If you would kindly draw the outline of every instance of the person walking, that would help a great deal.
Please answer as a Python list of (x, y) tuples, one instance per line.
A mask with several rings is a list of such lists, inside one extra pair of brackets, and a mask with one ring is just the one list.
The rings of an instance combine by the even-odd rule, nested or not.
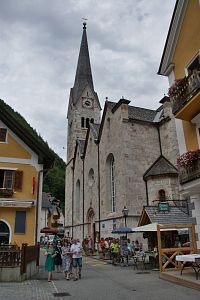
[(63, 272), (61, 271), (62, 261), (62, 255), (61, 257), (62, 253), (62, 247), (61, 242), (62, 241), (58, 240), (55, 250), (56, 250), (56, 254), (57, 254), (55, 258), (55, 264), (57, 272), (58, 273)]
[(72, 244), (71, 247), (70, 251), (72, 252), (73, 270), (74, 277), (74, 281), (78, 280), (79, 277), (81, 279), (82, 261), (82, 250), (83, 250), (80, 242), (76, 239), (74, 239)]
[(52, 271), (56, 270), (55, 269), (55, 264), (54, 259), (56, 255), (56, 251), (55, 251), (53, 242), (50, 242), (48, 245), (48, 249), (47, 247), (46, 251), (44, 255), (46, 256), (45, 267), (45, 269), (48, 273), (48, 282), (51, 282), (52, 278)]
[(63, 271), (65, 275), (66, 280), (69, 280), (69, 277), (71, 269), (71, 260), (72, 260), (71, 256), (71, 252), (70, 250), (71, 246), (68, 240), (64, 240), (64, 246), (62, 248), (62, 265)]

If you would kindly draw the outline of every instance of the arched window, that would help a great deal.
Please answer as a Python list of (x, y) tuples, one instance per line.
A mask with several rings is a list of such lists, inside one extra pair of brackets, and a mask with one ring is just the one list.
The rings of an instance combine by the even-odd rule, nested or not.
[(160, 191), (159, 189), (159, 198), (160, 202), (165, 202), (166, 201), (166, 197), (165, 192), (162, 188)]
[(88, 175), (88, 182), (90, 187), (92, 187), (94, 183), (94, 170), (91, 168)]
[(89, 118), (86, 118), (86, 128), (89, 128), (89, 124), (90, 120)]
[(81, 117), (81, 127), (84, 128), (85, 126), (85, 121), (84, 117)]
[(115, 168), (115, 163), (113, 154), (110, 154), (107, 159), (106, 164), (106, 174), (107, 192), (107, 200), (108, 198), (107, 205), (108, 209), (112, 212), (115, 212), (116, 210), (116, 187)]
[(75, 197), (75, 215), (78, 220), (80, 216), (80, 180), (77, 180), (76, 184)]
[(9, 244), (9, 240), (10, 232), (8, 225), (5, 222), (1, 221), (0, 222), (0, 244), (6, 243), (4, 244)]

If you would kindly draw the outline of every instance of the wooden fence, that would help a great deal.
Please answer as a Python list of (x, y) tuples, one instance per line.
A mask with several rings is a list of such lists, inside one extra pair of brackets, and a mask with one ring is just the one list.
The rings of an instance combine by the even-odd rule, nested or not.
[[(197, 252), (197, 248), (195, 236), (195, 228), (193, 224), (178, 224), (174, 225), (157, 225), (157, 234), (158, 244), (159, 260), (159, 264), (160, 270), (161, 272), (180, 269), (181, 267), (181, 263), (176, 261), (176, 255), (181, 255), (185, 254), (196, 253)], [(191, 237), (190, 235), (191, 241), (190, 246), (186, 247), (163, 248), (161, 244), (161, 234), (165, 234), (165, 233), (161, 231), (167, 230), (174, 229), (183, 229), (181, 228), (186, 228), (191, 231)]]
[(21, 250), (18, 246), (14, 245), (1, 245), (0, 248), (0, 268), (9, 267), (20, 267), (20, 271), (21, 275), (25, 273), (27, 269), (27, 265), (35, 260), (36, 266), (39, 266), (39, 262), (40, 248), (39, 244), (34, 245), (32, 246), (28, 246), (28, 244), (22, 244)]

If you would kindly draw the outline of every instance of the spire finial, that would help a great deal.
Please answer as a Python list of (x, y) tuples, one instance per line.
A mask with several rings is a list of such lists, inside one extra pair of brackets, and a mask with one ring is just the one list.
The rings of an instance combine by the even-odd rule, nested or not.
[(86, 23), (88, 19), (86, 18), (82, 18), (83, 22), (83, 29), (87, 29), (86, 28), (87, 23)]

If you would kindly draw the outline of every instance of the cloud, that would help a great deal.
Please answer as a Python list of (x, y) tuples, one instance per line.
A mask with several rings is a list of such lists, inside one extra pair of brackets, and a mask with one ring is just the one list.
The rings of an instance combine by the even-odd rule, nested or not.
[(82, 32), (82, 17), (88, 17), (87, 30), (91, 63), (95, 88), (103, 107), (106, 95), (110, 100), (118, 101), (122, 96), (132, 101), (132, 105), (140, 106), (154, 109), (159, 106), (159, 101), (167, 90), (168, 84), (166, 78), (161, 77), (156, 74), (158, 69), (174, 6), (175, 0), (162, 1), (158, 0), (149, 1), (145, 0), (109, 0), (105, 1), (89, 0), (41, 0), (28, 1), (28, 0), (0, 1), (0, 36), (1, 40), (0, 63), (0, 97), (25, 117), (30, 124), (36, 129), (56, 152), (65, 159), (66, 155), (66, 145), (67, 123), (66, 117), (70, 88), (73, 86)]

